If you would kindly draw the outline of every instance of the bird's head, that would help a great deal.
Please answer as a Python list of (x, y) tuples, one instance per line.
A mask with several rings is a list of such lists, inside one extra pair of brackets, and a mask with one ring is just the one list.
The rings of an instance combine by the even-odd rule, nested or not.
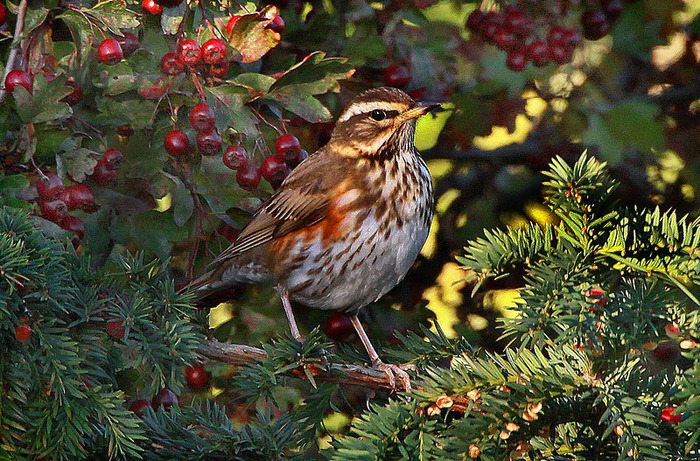
[(342, 155), (352, 157), (365, 157), (392, 156), (397, 149), (413, 149), (413, 141), (415, 130), (416, 119), (439, 106), (439, 104), (417, 102), (404, 92), (395, 88), (382, 87), (368, 90), (355, 97), (342, 113), (338, 119), (330, 141), (333, 149)]

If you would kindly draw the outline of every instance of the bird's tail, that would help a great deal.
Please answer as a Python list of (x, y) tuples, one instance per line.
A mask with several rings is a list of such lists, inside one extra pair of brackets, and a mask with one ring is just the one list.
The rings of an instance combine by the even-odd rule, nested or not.
[(245, 284), (265, 283), (272, 279), (266, 263), (258, 252), (252, 250), (242, 254), (217, 263), (216, 267), (212, 268), (183, 288), (183, 292), (193, 293), (198, 304), (212, 297), (221, 298), (217, 295), (225, 295), (238, 286)]

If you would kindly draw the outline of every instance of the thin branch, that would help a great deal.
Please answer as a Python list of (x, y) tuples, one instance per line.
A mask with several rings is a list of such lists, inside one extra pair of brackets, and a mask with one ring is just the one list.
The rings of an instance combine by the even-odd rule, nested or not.
[(2, 86), (0, 89), (0, 104), (3, 103), (7, 95), (7, 91), (4, 84), (8, 74), (14, 69), (17, 53), (21, 40), (19, 39), (23, 32), (24, 22), (27, 6), (27, 0), (21, 0), (18, 8), (17, 17), (13, 39), (13, 43), (9, 53), (6, 65), (2, 78)]
[[(376, 369), (350, 364), (330, 364), (328, 371), (319, 371), (314, 373), (314, 380), (326, 382), (360, 386), (385, 391), (394, 391), (386, 375)], [(254, 363), (267, 356), (266, 352), (262, 349), (246, 345), (223, 343), (211, 339), (205, 343), (203, 348), (200, 352), (207, 358), (228, 364), (240, 366), (250, 363)], [(299, 377), (298, 370), (290, 370), (287, 374), (291, 376)]]

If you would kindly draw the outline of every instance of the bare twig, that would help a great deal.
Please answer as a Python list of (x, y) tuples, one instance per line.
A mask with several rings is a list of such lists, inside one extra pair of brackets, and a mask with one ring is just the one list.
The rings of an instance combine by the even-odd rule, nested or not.
[[(314, 372), (314, 379), (319, 381), (361, 386), (378, 390), (389, 391), (393, 390), (387, 376), (378, 370), (357, 365), (339, 363), (330, 365), (328, 371), (322, 371)], [(223, 343), (213, 340), (206, 342), (203, 348), (200, 352), (209, 359), (237, 366), (253, 363), (267, 356), (266, 352), (262, 349), (246, 345)], [(289, 376), (298, 376), (299, 370), (289, 370)]]
[(21, 0), (18, 8), (17, 17), (13, 38), (13, 43), (9, 53), (6, 65), (2, 78), (2, 86), (0, 89), (0, 104), (3, 103), (7, 95), (7, 91), (4, 85), (7, 76), (14, 68), (18, 49), (21, 42), (20, 38), (23, 32), (24, 22), (27, 6), (27, 0)]

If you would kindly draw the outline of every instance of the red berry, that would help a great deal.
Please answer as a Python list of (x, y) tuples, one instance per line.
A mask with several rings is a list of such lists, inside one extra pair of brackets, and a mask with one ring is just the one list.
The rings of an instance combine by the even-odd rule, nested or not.
[(481, 34), (485, 25), (486, 21), (486, 13), (479, 9), (475, 9), (477, 10), (472, 11), (468, 17), (466, 23), (467, 28), (473, 33), (477, 34)]
[(675, 413), (676, 407), (666, 407), (661, 411), (660, 418), (662, 421), (676, 424), (677, 423), (681, 422), (683, 416)]
[(116, 36), (115, 38), (119, 43), (121, 47), (123, 52), (123, 56), (127, 58), (131, 56), (139, 49), (140, 45), (139, 40), (137, 36), (130, 32), (125, 32), (123, 36)]
[(122, 164), (124, 159), (123, 153), (119, 149), (113, 148), (109, 148), (104, 152), (103, 156), (102, 161), (105, 162), (108, 167), (115, 170), (119, 168)]
[(211, 107), (204, 103), (199, 103), (190, 110), (189, 119), (191, 125), (197, 132), (207, 132), (213, 130), (215, 123), (215, 115)]
[(324, 330), (327, 336), (336, 341), (342, 342), (348, 339), (354, 331), (354, 327), (346, 315), (338, 312), (332, 314), (327, 320), (324, 326)]
[(607, 306), (606, 292), (599, 288), (590, 288), (592, 289), (586, 290), (585, 294), (586, 298), (591, 298), (587, 300), (594, 303), (595, 303), (603, 307)]
[(163, 7), (175, 7), (179, 5), (184, 1), (182, 0), (155, 0), (155, 2), (159, 5)]
[(240, 15), (235, 15), (231, 16), (226, 25), (226, 31), (229, 36), (232, 34), (232, 31), (235, 25), (241, 17)]
[(560, 43), (550, 43), (550, 52), (552, 60), (558, 63), (562, 64), (571, 61), (572, 57), (572, 50), (570, 47), (566, 47)]
[(217, 233), (225, 238), (230, 242), (233, 243), (236, 239), (240, 233), (240, 229), (237, 229), (226, 223), (223, 221), (217, 229)]
[(679, 355), (679, 347), (675, 342), (671, 341), (663, 341), (656, 346), (651, 352), (651, 355), (657, 360), (662, 363), (668, 364), (669, 363), (675, 362)]
[(494, 38), (496, 45), (500, 48), (504, 50), (508, 50), (516, 47), (520, 42), (518, 38), (509, 28), (503, 27), (495, 33)]
[(516, 72), (519, 72), (524, 70), (527, 64), (527, 58), (526, 54), (522, 50), (516, 49), (508, 52), (506, 60), (506, 64), (508, 68)]
[(142, 8), (152, 14), (159, 14), (163, 12), (163, 8), (154, 1), (156, 0), (142, 0)]
[(7, 18), (6, 13), (6, 9), (3, 3), (0, 3), (0, 24), (4, 24), (6, 22)]
[(227, 148), (224, 153), (223, 158), (224, 165), (233, 170), (236, 170), (244, 166), (248, 163), (249, 157), (247, 152), (245, 148), (241, 146), (236, 145), (232, 145)]
[(79, 218), (75, 216), (69, 215), (63, 219), (60, 225), (64, 229), (72, 233), (76, 236), (78, 240), (82, 240), (85, 233), (85, 229), (83, 221)]
[(282, 33), (285, 27), (285, 23), (282, 17), (278, 15), (276, 15), (270, 22), (266, 27), (271, 30), (278, 33)]
[(23, 70), (14, 70), (9, 72), (5, 80), (5, 88), (7, 92), (12, 93), (17, 85), (24, 87), (27, 91), (31, 93), (32, 89), (33, 80), (30, 74)]
[(399, 65), (392, 65), (385, 69), (383, 73), (383, 79), (385, 84), (389, 86), (398, 87), (403, 87), (409, 83), (411, 76), (409, 70), (405, 66)]
[(674, 322), (670, 323), (668, 323), (665, 327), (665, 332), (668, 337), (673, 338), (677, 338), (680, 334), (680, 328), (678, 324)]
[(601, 6), (604, 13), (609, 21), (614, 21), (622, 14), (623, 6), (621, 0), (601, 0)]
[(169, 52), (162, 56), (160, 63), (160, 67), (162, 72), (167, 75), (176, 75), (184, 72), (185, 68), (185, 64), (181, 59), (179, 55), (173, 52)]
[(135, 413), (137, 416), (142, 417), (144, 412), (146, 408), (151, 406), (151, 402), (146, 399), (135, 399), (129, 406), (129, 410)]
[(186, 65), (190, 66), (194, 66), (201, 61), (202, 57), (202, 51), (198, 43), (194, 40), (190, 39), (187, 39), (180, 42), (177, 49), (178, 54), (180, 58)]
[(417, 88), (408, 92), (409, 96), (413, 99), (417, 101), (421, 101), (425, 99), (426, 93), (426, 89), (424, 88)]
[(248, 191), (252, 191), (257, 188), (261, 179), (261, 172), (260, 168), (253, 164), (249, 163), (238, 169), (236, 176), (237, 182), (241, 188)]
[(288, 160), (293, 161), (298, 158), (301, 148), (300, 142), (297, 137), (290, 134), (285, 134), (278, 138), (275, 143), (275, 151), (276, 155), (280, 161), (285, 162)]
[(92, 177), (97, 184), (103, 185), (107, 185), (112, 183), (116, 180), (118, 176), (118, 172), (114, 169), (110, 168), (108, 164), (100, 159), (96, 165), (93, 172)]
[(572, 29), (565, 29), (562, 35), (562, 43), (567, 47), (573, 48), (577, 46), (580, 42), (581, 38), (580, 34), (576, 31)]
[(556, 25), (551, 28), (548, 33), (547, 40), (551, 46), (554, 42), (559, 43), (564, 43), (564, 38), (567, 29), (561, 26)]
[(72, 92), (60, 100), (72, 106), (76, 105), (77, 103), (81, 101), (83, 93), (81, 87), (76, 83), (72, 77), (67, 80), (66, 85), (72, 89)]
[(110, 38), (102, 41), (98, 47), (97, 53), (99, 61), (107, 65), (114, 65), (121, 61), (124, 55), (121, 46), (117, 40)]
[(76, 184), (67, 188), (62, 195), (62, 199), (66, 204), (69, 209), (80, 209), (88, 211), (92, 210), (94, 207), (94, 195), (90, 187), (85, 184)]
[(125, 330), (123, 324), (121, 320), (113, 319), (115, 320), (110, 320), (106, 322), (106, 330), (107, 334), (115, 340), (120, 340), (124, 338), (125, 334)]
[(218, 64), (227, 60), (227, 48), (225, 43), (221, 40), (217, 38), (212, 38), (203, 44), (201, 48), (202, 52), (202, 57), (205, 63), (212, 64)]
[(193, 366), (189, 366), (185, 368), (185, 379), (190, 389), (196, 392), (200, 392), (207, 389), (209, 386), (211, 375), (200, 363)]
[(603, 11), (597, 10), (591, 10), (584, 13), (581, 17), (581, 25), (582, 23), (585, 38), (592, 40), (597, 40), (607, 35), (610, 31), (610, 25), (605, 14)]
[(16, 328), (15, 335), (16, 340), (22, 343), (27, 342), (30, 338), (32, 334), (32, 330), (30, 326), (26, 324), (22, 324), (24, 325), (20, 325)]
[(214, 64), (210, 64), (208, 69), (210, 74), (214, 77), (219, 78), (223, 78), (228, 72), (231, 64), (227, 61), (222, 61), (224, 62)]
[(527, 48), (528, 57), (536, 66), (540, 67), (545, 65), (549, 63), (551, 59), (551, 55), (550, 50), (546, 43), (540, 40), (536, 40), (529, 44)]
[(261, 174), (267, 181), (274, 185), (280, 185), (288, 173), (288, 166), (275, 155), (270, 155), (263, 160), (261, 167)]
[(178, 405), (178, 396), (168, 388), (164, 388), (160, 390), (152, 400), (152, 406), (155, 411), (160, 407), (166, 410), (174, 405)]
[(217, 129), (213, 129), (208, 132), (198, 132), (196, 141), (199, 152), (205, 155), (211, 155), (219, 153), (221, 149), (223, 142), (222, 138)]
[(526, 37), (530, 35), (534, 29), (535, 25), (533, 20), (522, 10), (518, 8), (519, 9), (511, 9), (505, 13), (503, 23), (515, 34), (524, 37)]
[(297, 158), (291, 161), (287, 161), (285, 162), (290, 169), (293, 169), (306, 159), (309, 155), (307, 151), (303, 149), (302, 148)]
[(174, 157), (180, 157), (188, 153), (190, 149), (190, 143), (186, 134), (179, 130), (172, 130), (166, 134), (164, 141), (164, 146), (168, 154)]
[(55, 174), (51, 172), (48, 172), (40, 177), (36, 185), (38, 195), (43, 200), (48, 200), (56, 197), (63, 193), (65, 189), (63, 181)]
[(68, 209), (65, 203), (61, 200), (53, 200), (49, 201), (44, 201), (40, 202), (40, 209), (43, 217), (46, 219), (59, 224), (67, 217), (68, 213)]

